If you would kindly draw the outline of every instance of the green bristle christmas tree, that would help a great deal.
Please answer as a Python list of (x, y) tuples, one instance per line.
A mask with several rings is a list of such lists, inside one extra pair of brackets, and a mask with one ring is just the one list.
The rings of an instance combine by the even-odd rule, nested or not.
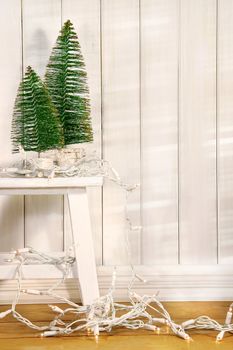
[(45, 81), (51, 96), (52, 100), (58, 111), (60, 120), (64, 131), (64, 141), (65, 145), (87, 142), (91, 142), (93, 139), (93, 135), (90, 116), (90, 108), (89, 91), (87, 83), (87, 76), (83, 57), (81, 51), (77, 35), (72, 24), (69, 20), (65, 22), (57, 39), (56, 44), (52, 51), (45, 75)]
[(51, 149), (61, 148), (64, 144), (63, 131), (59, 120), (57, 111), (52, 101), (48, 91), (44, 84), (39, 77), (31, 67), (28, 67), (24, 77), (19, 87), (14, 109), (12, 124), (12, 130), (11, 135), (13, 146), (13, 153), (19, 152), (20, 146), (26, 151), (31, 151), (42, 152)]

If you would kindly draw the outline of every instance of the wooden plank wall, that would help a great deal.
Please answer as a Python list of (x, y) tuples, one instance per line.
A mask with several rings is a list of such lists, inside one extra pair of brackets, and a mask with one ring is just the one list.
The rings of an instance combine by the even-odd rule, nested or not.
[[(20, 0), (10, 0), (4, 3), (4, 11), (0, 11), (0, 37), (2, 45), (0, 59), (0, 92), (0, 129), (1, 167), (8, 166), (9, 158), (13, 162), (17, 161), (18, 157), (12, 157), (11, 152), (10, 132), (11, 126), (11, 117), (15, 96), (22, 73), (22, 38), (21, 15), (21, 4)], [(1, 251), (7, 251), (16, 246), (24, 246), (24, 224), (23, 220), (24, 214), (24, 200), (23, 196), (14, 197), (4, 196), (0, 198), (0, 247)], [(11, 219), (14, 215), (14, 220)]]
[[(144, 265), (195, 264), (230, 264), (233, 260), (233, 175), (233, 134), (233, 96), (233, 4), (231, 0), (17, 0), (2, 1), (0, 15), (0, 35), (2, 46), (0, 61), (0, 131), (1, 167), (19, 159), (11, 156), (10, 129), (12, 110), (16, 91), (24, 69), (29, 63), (43, 76), (50, 52), (63, 22), (69, 18), (73, 22), (78, 33), (87, 68), (91, 95), (92, 113), (95, 141), (92, 147), (115, 167), (126, 183), (141, 183), (140, 189), (130, 196), (128, 209), (129, 215), (136, 225), (142, 225), (144, 229), (135, 231), (129, 234), (130, 260), (125, 247), (124, 194), (115, 184), (106, 182), (103, 190), (94, 189), (89, 192), (97, 263), (107, 265), (135, 263)], [(70, 244), (70, 229), (67, 205), (62, 197), (14, 197), (0, 197), (0, 252), (28, 244), (44, 250), (61, 250)]]
[[(140, 180), (140, 110), (139, 97), (140, 89), (139, 52), (139, 0), (133, 0), (125, 1), (105, 0), (102, 3), (102, 54), (103, 114), (103, 154), (104, 158), (110, 161), (112, 166), (120, 173), (124, 182), (138, 183)], [(103, 194), (103, 250), (104, 264), (128, 264), (130, 259), (127, 258), (126, 240), (125, 236), (126, 224), (124, 219), (125, 211), (124, 205), (125, 193), (112, 183), (106, 183)], [(129, 199), (128, 205), (129, 216), (136, 224), (140, 224), (140, 194), (137, 190)], [(140, 232), (135, 232), (130, 238), (133, 262), (140, 263)]]
[(219, 25), (218, 30), (218, 53), (217, 57), (218, 63), (218, 70), (217, 74), (218, 84), (218, 140), (218, 182), (219, 204), (219, 239), (218, 244), (219, 262), (225, 264), (233, 264), (233, 259), (232, 249), (233, 245), (233, 193), (232, 189), (233, 185), (233, 167), (232, 163), (233, 151), (233, 124), (232, 120), (233, 112), (233, 100), (232, 96), (233, 86), (233, 23), (232, 19), (233, 7), (233, 2), (230, 0), (221, 0), (218, 5), (218, 21)]
[(216, 203), (217, 199), (216, 191), (216, 72), (216, 0), (197, 1), (193, 0), (182, 0), (181, 4), (180, 23), (180, 56), (179, 83), (180, 87), (179, 108), (179, 184), (180, 213), (179, 217), (180, 239), (180, 262), (185, 264), (202, 263), (210, 264), (217, 262), (217, 218)]
[(178, 78), (179, 10), (178, 1), (162, 0), (148, 0), (141, 3), (141, 91), (142, 123), (141, 127), (142, 177), (142, 220), (143, 224), (142, 249), (142, 264), (178, 264), (178, 159), (177, 155), (178, 145)]

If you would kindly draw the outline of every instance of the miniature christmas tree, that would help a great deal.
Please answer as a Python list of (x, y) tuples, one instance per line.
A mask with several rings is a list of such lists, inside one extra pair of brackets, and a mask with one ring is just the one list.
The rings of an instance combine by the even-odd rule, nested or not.
[(26, 151), (34, 151), (39, 152), (62, 147), (64, 143), (62, 128), (59, 120), (57, 111), (52, 101), (48, 91), (44, 84), (31, 67), (28, 67), (24, 77), (19, 87), (14, 109), (12, 124), (12, 130), (11, 135), (13, 146), (13, 153), (19, 152), (20, 146)]
[(84, 61), (79, 44), (77, 35), (74, 30), (72, 23), (68, 20), (63, 26), (52, 51), (45, 75), (45, 82), (49, 90), (52, 100), (58, 111), (60, 120), (64, 131), (64, 141), (65, 145), (87, 142), (91, 142), (93, 139), (93, 135), (90, 116), (90, 108), (89, 91), (87, 83), (87, 76)]

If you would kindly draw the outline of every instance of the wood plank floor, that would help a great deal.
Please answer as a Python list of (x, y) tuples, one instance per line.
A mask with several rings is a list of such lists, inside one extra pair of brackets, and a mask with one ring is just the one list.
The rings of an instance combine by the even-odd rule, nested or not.
[[(215, 343), (216, 332), (199, 332), (195, 331), (189, 332), (193, 340), (188, 342), (178, 338), (170, 333), (166, 327), (162, 328), (160, 335), (147, 331), (142, 330), (138, 331), (133, 331), (122, 329), (118, 329), (109, 335), (100, 335), (97, 344), (93, 336), (81, 335), (73, 335), (68, 337), (50, 338), (41, 338), (39, 332), (29, 329), (18, 322), (10, 315), (0, 321), (0, 350), (12, 350), (16, 349), (21, 350), (67, 350), (80, 349), (87, 350), (91, 349), (96, 350), (131, 350), (163, 349), (182, 350), (228, 350), (233, 349), (233, 335), (227, 334), (221, 343)], [(170, 302), (164, 304), (174, 320), (181, 322), (186, 319), (194, 318), (201, 315), (207, 315), (221, 322), (224, 321), (230, 302)], [(38, 324), (43, 324), (52, 319), (52, 313), (47, 305), (19, 305), (16, 309), (26, 317)], [(0, 311), (6, 310), (7, 306), (0, 306)]]

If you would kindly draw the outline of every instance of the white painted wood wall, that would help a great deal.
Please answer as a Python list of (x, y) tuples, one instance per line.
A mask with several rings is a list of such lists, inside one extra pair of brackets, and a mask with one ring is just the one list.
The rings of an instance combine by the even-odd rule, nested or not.
[[(0, 67), (0, 164), (4, 166), (19, 158), (11, 156), (10, 131), (12, 111), (17, 88), (25, 67), (30, 64), (43, 76), (50, 52), (63, 22), (69, 18), (76, 28), (86, 63), (91, 93), (92, 117), (95, 136), (94, 148), (118, 170), (125, 182), (132, 183), (142, 183), (140, 189), (129, 198), (129, 215), (137, 225), (143, 225), (143, 230), (134, 232), (129, 238), (133, 262), (144, 267), (151, 265), (163, 276), (175, 271), (182, 278), (182, 266), (187, 265), (201, 275), (204, 264), (210, 272), (219, 264), (223, 274), (233, 263), (233, 0), (5, 0), (0, 3), (0, 40), (1, 44)], [(0, 251), (8, 251), (12, 248), (30, 245), (42, 250), (59, 251), (68, 245), (70, 228), (66, 205), (62, 197), (8, 197), (0, 198)], [(103, 190), (93, 188), (89, 194), (91, 206), (97, 265), (116, 265), (125, 265), (129, 263), (125, 246), (124, 195), (115, 184), (106, 183)], [(222, 295), (226, 295), (226, 291), (222, 289)]]

